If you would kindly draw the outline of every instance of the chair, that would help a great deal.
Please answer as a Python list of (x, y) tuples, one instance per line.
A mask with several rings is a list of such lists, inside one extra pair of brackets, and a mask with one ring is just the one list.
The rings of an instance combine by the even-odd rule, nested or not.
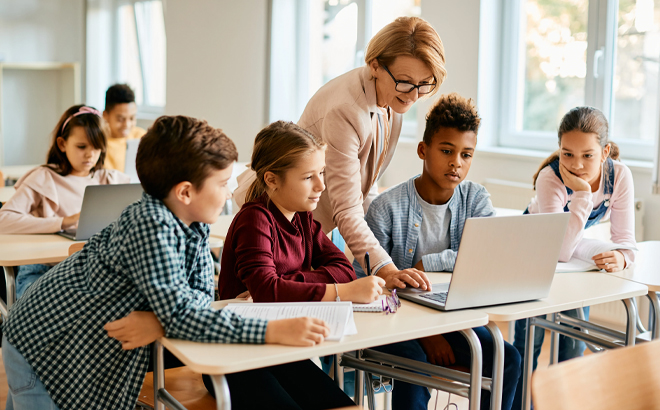
[(4, 175), (2, 171), (0, 171), (0, 187), (4, 187), (5, 185), (5, 179)]
[(572, 360), (552, 366), (546, 369), (540, 369), (535, 372), (532, 379), (532, 397), (535, 410), (620, 409), (660, 409), (660, 340), (634, 346), (617, 349)]

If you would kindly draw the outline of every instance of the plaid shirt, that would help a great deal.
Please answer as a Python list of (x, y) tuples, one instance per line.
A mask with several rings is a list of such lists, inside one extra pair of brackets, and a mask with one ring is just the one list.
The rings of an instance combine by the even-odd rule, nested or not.
[(60, 409), (134, 409), (149, 361), (149, 346), (127, 351), (122, 350), (120, 342), (107, 336), (103, 326), (107, 323), (121, 318), (136, 310), (153, 310), (164, 328), (167, 337), (204, 342), (233, 343), (264, 343), (267, 321), (246, 319), (226, 311), (209, 309), (213, 294), (213, 270), (208, 241), (209, 227), (195, 222), (188, 227), (172, 214), (162, 202), (144, 193), (142, 199), (126, 208), (119, 219), (90, 239), (82, 250), (58, 265), (33, 284), (13, 307), (3, 326), (5, 336), (21, 353), (32, 367)]

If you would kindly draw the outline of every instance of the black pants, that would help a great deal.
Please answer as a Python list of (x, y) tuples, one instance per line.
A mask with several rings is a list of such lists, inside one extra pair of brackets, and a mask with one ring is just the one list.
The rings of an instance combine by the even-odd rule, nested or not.
[[(310, 360), (286, 364), (232, 374), (226, 376), (231, 398), (231, 408), (237, 410), (251, 409), (310, 410), (320, 410), (353, 406), (354, 402), (336, 385), (332, 379), (328, 376)], [(208, 391), (215, 397), (211, 379), (209, 375), (204, 375), (203, 380)]]

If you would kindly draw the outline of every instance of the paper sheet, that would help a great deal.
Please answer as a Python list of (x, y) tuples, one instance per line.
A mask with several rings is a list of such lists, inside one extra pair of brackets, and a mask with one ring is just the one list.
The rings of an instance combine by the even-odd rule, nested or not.
[(558, 262), (555, 272), (559, 273), (574, 272), (581, 272), (595, 270), (599, 270), (591, 258), (596, 255), (605, 252), (618, 249), (638, 250), (635, 247), (608, 242), (601, 241), (596, 239), (585, 238), (580, 241), (575, 250), (571, 259), (567, 262)]
[(293, 302), (289, 303), (231, 303), (224, 307), (242, 316), (250, 318), (259, 318), (267, 320), (275, 320), (302, 317), (312, 317), (324, 320), (330, 329), (330, 335), (325, 339), (329, 341), (338, 341), (345, 335), (350, 335), (358, 333), (354, 320), (352, 306), (352, 302)]

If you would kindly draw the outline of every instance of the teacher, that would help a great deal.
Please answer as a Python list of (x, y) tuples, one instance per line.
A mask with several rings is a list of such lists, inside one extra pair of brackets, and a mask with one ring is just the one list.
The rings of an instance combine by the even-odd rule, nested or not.
[[(435, 94), (446, 75), (443, 43), (431, 25), (419, 17), (400, 17), (380, 30), (369, 42), (365, 55), (366, 65), (348, 72), (332, 80), (318, 90), (308, 103), (298, 123), (302, 127), (327, 143), (325, 181), (327, 188), (323, 193), (314, 214), (326, 233), (337, 227), (356, 259), (365, 267), (365, 253), (369, 252), (372, 272), (385, 279), (387, 288), (402, 287), (406, 284), (416, 287), (430, 287), (430, 282), (424, 273), (415, 269), (399, 270), (373, 234), (364, 219), (366, 211), (377, 194), (376, 182), (382, 175), (393, 157), (401, 130), (403, 116), (421, 96)], [(244, 198), (244, 192), (254, 178), (254, 172), (248, 179), (246, 171), (239, 179), (239, 187), (234, 195), (241, 206)]]

